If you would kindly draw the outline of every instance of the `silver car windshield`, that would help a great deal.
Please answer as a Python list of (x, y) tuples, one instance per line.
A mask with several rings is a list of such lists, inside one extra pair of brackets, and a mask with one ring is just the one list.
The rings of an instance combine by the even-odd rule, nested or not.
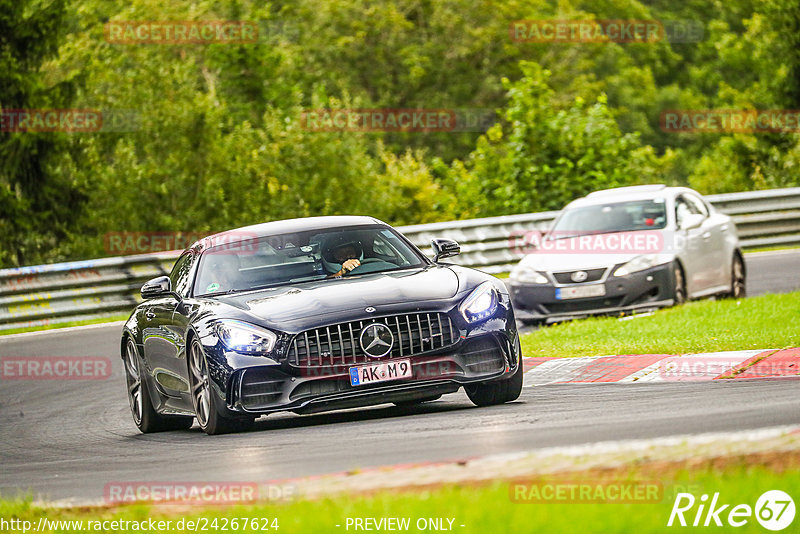
[(341, 269), (343, 262), (349, 259), (359, 260), (360, 267), (349, 273), (348, 277), (364, 274), (420, 267), (426, 265), (424, 258), (404, 241), (393, 229), (379, 225), (279, 234), (265, 237), (251, 238), (241, 235), (233, 242), (216, 245), (206, 250), (200, 259), (193, 291), (195, 295), (216, 295), (326, 279)]
[(590, 234), (652, 230), (665, 229), (667, 222), (667, 214), (664, 198), (658, 199), (629, 201), (571, 208), (564, 211), (556, 221), (548, 235), (550, 239), (561, 239)]

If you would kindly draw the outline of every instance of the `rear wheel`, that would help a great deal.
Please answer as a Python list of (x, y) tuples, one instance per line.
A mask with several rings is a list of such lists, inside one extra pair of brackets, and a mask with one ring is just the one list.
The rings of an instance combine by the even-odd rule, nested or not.
[(191, 341), (189, 353), (189, 369), (191, 393), (197, 420), (202, 430), (209, 435), (214, 435), (241, 431), (246, 430), (254, 424), (254, 418), (243, 417), (234, 419), (220, 414), (215, 405), (211, 389), (205, 353), (200, 342), (196, 338)]
[(143, 377), (141, 361), (132, 338), (128, 338), (126, 345), (124, 363), (126, 377), (127, 391), (130, 407), (134, 422), (139, 430), (143, 433), (149, 433), (174, 430), (182, 430), (190, 428), (193, 422), (193, 418), (189, 416), (166, 416), (158, 414), (153, 407), (148, 388)]
[(673, 266), (673, 295), (674, 305), (678, 305), (683, 304), (686, 300), (686, 285), (683, 270), (679, 264), (675, 263)]
[(523, 365), (520, 358), (515, 372), (510, 378), (503, 380), (485, 383), (474, 384), (465, 386), (465, 390), (470, 400), (477, 406), (487, 406), (501, 404), (515, 400), (520, 396), (523, 380)]
[(746, 297), (746, 278), (744, 264), (742, 258), (737, 254), (734, 258), (732, 264), (732, 275), (731, 290), (728, 296), (734, 299), (738, 299)]

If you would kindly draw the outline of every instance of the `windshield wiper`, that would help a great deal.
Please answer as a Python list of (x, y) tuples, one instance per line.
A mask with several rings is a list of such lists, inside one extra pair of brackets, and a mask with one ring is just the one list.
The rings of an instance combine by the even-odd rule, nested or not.
[(237, 289), (231, 289), (221, 292), (214, 292), (202, 294), (197, 296), (198, 297), (211, 297), (228, 295), (244, 291), (246, 291), (247, 290)]

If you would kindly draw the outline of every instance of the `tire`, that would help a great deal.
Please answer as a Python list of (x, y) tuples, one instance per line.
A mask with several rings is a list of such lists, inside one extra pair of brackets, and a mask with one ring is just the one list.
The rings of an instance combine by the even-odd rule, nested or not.
[(735, 299), (746, 298), (746, 273), (743, 261), (740, 255), (734, 255), (732, 266), (731, 291), (726, 295), (730, 298)]
[(126, 377), (127, 393), (132, 416), (137, 428), (143, 433), (150, 433), (177, 430), (186, 430), (192, 426), (194, 417), (188, 416), (166, 416), (158, 414), (154, 409), (148, 388), (142, 373), (142, 362), (139, 356), (133, 339), (129, 337), (126, 342), (125, 355), (123, 362)]
[(243, 431), (251, 428), (254, 422), (254, 418), (250, 417), (232, 418), (226, 417), (219, 413), (214, 400), (214, 395), (211, 390), (205, 353), (201, 344), (197, 338), (192, 338), (188, 358), (190, 389), (194, 409), (199, 426), (207, 435), (216, 435)]
[(395, 406), (400, 407), (408, 407), (415, 406), (420, 404), (434, 401), (439, 399), (443, 395), (439, 394), (441, 395), (436, 395), (423, 398), (406, 401), (394, 402)]
[(686, 284), (683, 270), (679, 264), (675, 263), (673, 266), (673, 305), (678, 305), (682, 304), (687, 300), (686, 295)]
[(515, 373), (509, 378), (504, 380), (465, 386), (465, 390), (470, 400), (477, 406), (488, 406), (501, 404), (513, 401), (517, 399), (521, 392), (523, 380), (523, 364), (520, 357)]

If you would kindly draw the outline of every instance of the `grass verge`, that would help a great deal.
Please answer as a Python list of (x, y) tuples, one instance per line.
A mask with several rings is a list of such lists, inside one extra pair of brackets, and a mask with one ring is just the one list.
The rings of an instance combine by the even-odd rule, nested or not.
[[(0, 500), (0, 516), (3, 520), (18, 519), (37, 525), (40, 517), (58, 521), (82, 520), (84, 532), (88, 521), (120, 520), (139, 521), (150, 519), (172, 521), (170, 528), (159, 529), (165, 532), (182, 531), (174, 527), (178, 520), (206, 520), (210, 526), (216, 517), (218, 527), (235, 518), (258, 519), (257, 526), (278, 526), (278, 532), (305, 534), (354, 531), (354, 527), (346, 528), (348, 518), (410, 518), (410, 532), (418, 532), (417, 521), (443, 517), (445, 527), (452, 518), (452, 531), (467, 533), (508, 532), (595, 532), (614, 533), (674, 531), (676, 527), (666, 527), (677, 493), (688, 492), (698, 498), (720, 492), (718, 505), (731, 504), (720, 517), (723, 522), (733, 505), (744, 504), (754, 507), (760, 495), (769, 490), (781, 489), (798, 499), (797, 489), (800, 485), (800, 454), (783, 453), (705, 461), (689, 465), (685, 463), (664, 464), (652, 463), (638, 466), (555, 475), (515, 481), (497, 481), (480, 486), (448, 485), (433, 488), (382, 492), (370, 495), (343, 495), (317, 500), (301, 500), (283, 504), (261, 504), (227, 507), (152, 506), (143, 504), (112, 507), (54, 508), (40, 508), (24, 500)], [(569, 497), (569, 484), (601, 488), (601, 496), (613, 496), (612, 489), (639, 484), (656, 485), (659, 489), (655, 497), (626, 503), (610, 502), (583, 502)], [(565, 485), (567, 490), (560, 498), (545, 498), (545, 485)], [(752, 515), (738, 532), (765, 532)], [(39, 531), (76, 532), (79, 528), (62, 524), (60, 529), (44, 529)], [(694, 518), (698, 505), (684, 514), (690, 525)], [(797, 532), (800, 518), (796, 519), (784, 532)], [(526, 502), (533, 494), (534, 487), (542, 498), (537, 502)]]
[(681, 306), (660, 310), (649, 316), (634, 316), (627, 318), (600, 317), (563, 323), (539, 329), (522, 337), (523, 355), (528, 356), (553, 356), (564, 357), (633, 354), (680, 354), (717, 351), (798, 347), (800, 343), (800, 333), (795, 324), (800, 315), (800, 292), (778, 295), (767, 295), (739, 300), (706, 300), (688, 303)]

